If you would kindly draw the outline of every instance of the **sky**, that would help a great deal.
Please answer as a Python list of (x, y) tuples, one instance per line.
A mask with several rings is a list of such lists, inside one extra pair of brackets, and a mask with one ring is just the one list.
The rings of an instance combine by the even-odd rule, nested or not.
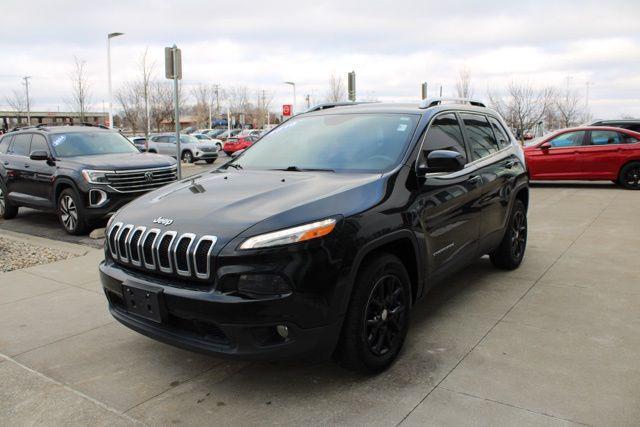
[(474, 97), (485, 100), (488, 92), (500, 93), (510, 81), (526, 82), (538, 87), (553, 86), (576, 90), (588, 106), (594, 118), (640, 117), (640, 1), (573, 1), (551, 0), (523, 1), (431, 1), (427, 0), (311, 1), (160, 1), (140, 0), (95, 2), (36, 0), (26, 1), (2, 0), (0, 7), (0, 109), (9, 108), (5, 98), (15, 90), (24, 90), (21, 76), (31, 76), (32, 110), (68, 110), (74, 56), (86, 61), (93, 109), (101, 112), (108, 104), (107, 65), (107, 34), (114, 31), (126, 34), (112, 40), (112, 76), (114, 91), (140, 76), (140, 57), (147, 48), (154, 63), (156, 79), (164, 79), (164, 47), (175, 44), (183, 50), (183, 84), (187, 89), (201, 83), (248, 87), (253, 97), (263, 89), (273, 96), (273, 111), (292, 101), (292, 88), (283, 81), (296, 82), (298, 110), (303, 107), (305, 94), (320, 103), (325, 98), (332, 74), (345, 79), (347, 72), (354, 70), (357, 76), (357, 95), (360, 100), (403, 101), (419, 100), (421, 81), (429, 83), (429, 95), (436, 95), (441, 84), (444, 96), (455, 96), (455, 79), (462, 68), (470, 70)]

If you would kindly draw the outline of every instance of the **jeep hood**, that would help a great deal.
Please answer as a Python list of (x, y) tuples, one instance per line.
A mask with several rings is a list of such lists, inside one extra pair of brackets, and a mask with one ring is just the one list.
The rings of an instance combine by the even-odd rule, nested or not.
[[(117, 213), (114, 222), (157, 228), (163, 231), (174, 230), (180, 233), (190, 232), (199, 236), (205, 234), (217, 236), (220, 244), (215, 247), (220, 249), (233, 238), (251, 227), (254, 234), (283, 228), (338, 215), (348, 216), (363, 211), (382, 199), (384, 193), (380, 174), (354, 174), (323, 172), (292, 172), (256, 170), (218, 170), (180, 181), (149, 193), (133, 201)], [(153, 222), (158, 217), (173, 220), (171, 224), (165, 226)]]

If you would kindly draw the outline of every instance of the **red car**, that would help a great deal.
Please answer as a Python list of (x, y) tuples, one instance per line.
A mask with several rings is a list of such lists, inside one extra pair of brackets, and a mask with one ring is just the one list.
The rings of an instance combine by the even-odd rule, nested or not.
[(532, 142), (526, 145), (524, 149), (530, 180), (610, 180), (630, 189), (640, 189), (640, 133), (621, 128), (607, 127), (580, 127), (564, 129), (541, 139)]
[(228, 138), (223, 147), (223, 151), (228, 155), (230, 155), (235, 152), (241, 150), (245, 149), (252, 145), (258, 138), (254, 136), (245, 136), (243, 137), (236, 137)]

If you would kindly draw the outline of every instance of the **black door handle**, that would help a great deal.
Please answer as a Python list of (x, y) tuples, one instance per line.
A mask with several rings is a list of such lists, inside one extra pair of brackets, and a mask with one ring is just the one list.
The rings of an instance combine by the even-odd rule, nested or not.
[(481, 181), (481, 177), (482, 176), (476, 175), (468, 178), (467, 182), (470, 184), (476, 184), (480, 182)]
[(29, 164), (25, 163), (24, 166), (25, 168), (29, 168), (31, 166)]
[(6, 160), (4, 163), (5, 166), (8, 166), (9, 164), (8, 160), (7, 162)]

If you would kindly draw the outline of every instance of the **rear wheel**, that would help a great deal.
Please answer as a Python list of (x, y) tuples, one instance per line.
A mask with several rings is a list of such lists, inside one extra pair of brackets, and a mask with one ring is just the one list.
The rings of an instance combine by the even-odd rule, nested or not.
[(3, 182), (0, 181), (0, 217), (7, 219), (11, 219), (15, 217), (18, 213), (19, 207), (7, 199), (7, 192)]
[(490, 254), (490, 258), (495, 267), (503, 269), (510, 270), (516, 269), (521, 263), (525, 252), (527, 240), (527, 224), (526, 209), (523, 202), (519, 199), (515, 199), (507, 228), (500, 246), (495, 251)]
[(365, 372), (379, 372), (390, 366), (397, 357), (403, 345), (408, 329), (411, 298), (411, 288), (409, 276), (402, 262), (395, 256), (388, 254), (381, 254), (369, 260), (361, 267), (346, 317), (338, 346), (336, 350), (336, 356), (341, 365), (349, 369)]
[(631, 162), (626, 165), (621, 169), (619, 177), (619, 183), (625, 188), (635, 190), (640, 190), (640, 162)]
[(68, 188), (62, 191), (58, 199), (58, 204), (57, 209), (60, 222), (67, 233), (74, 235), (80, 235), (85, 233), (87, 229), (87, 224), (84, 210), (80, 201), (80, 198), (73, 189)]

